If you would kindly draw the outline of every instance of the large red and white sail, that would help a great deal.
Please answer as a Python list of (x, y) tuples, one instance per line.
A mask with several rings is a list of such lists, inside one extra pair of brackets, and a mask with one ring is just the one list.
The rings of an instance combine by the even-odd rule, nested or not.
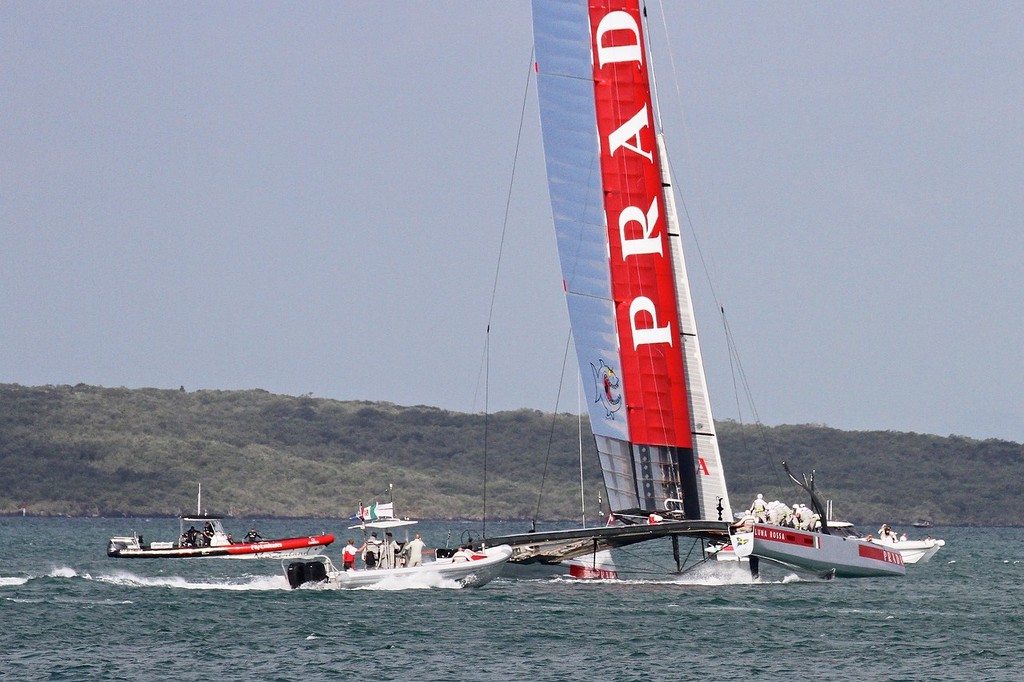
[(589, 389), (589, 412), (613, 512), (643, 512), (680, 508), (688, 518), (732, 519), (704, 378), (667, 166), (655, 120), (640, 11), (636, 0), (535, 0), (533, 9), (539, 97), (550, 194), (565, 289), (581, 372)]

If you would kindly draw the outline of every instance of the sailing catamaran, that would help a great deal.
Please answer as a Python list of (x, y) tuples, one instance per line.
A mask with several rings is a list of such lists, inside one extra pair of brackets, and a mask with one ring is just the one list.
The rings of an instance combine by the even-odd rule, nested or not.
[(589, 391), (588, 410), (612, 514), (623, 525), (492, 538), (487, 541), (513, 545), (513, 562), (554, 562), (654, 538), (682, 535), (718, 541), (727, 536), (732, 514), (707, 391), (667, 163), (663, 163), (664, 144), (656, 127), (639, 6), (636, 0), (599, 2), (534, 0), (533, 11), (537, 83), (550, 196), (566, 298), (580, 372)]
[(666, 151), (657, 110), (638, 0), (533, 0), (533, 17), (538, 93), (550, 197), (566, 298), (581, 375), (590, 385), (589, 415), (611, 511), (621, 526), (489, 538), (485, 543), (507, 543), (514, 549), (512, 563), (550, 563), (653, 538), (686, 535), (711, 543), (731, 537), (737, 554), (752, 557), (751, 568), (756, 571), (758, 557), (825, 575), (890, 575), (904, 572), (900, 555), (859, 540), (822, 533), (783, 532), (756, 526), (748, 533), (729, 534), (733, 518), (706, 383)]

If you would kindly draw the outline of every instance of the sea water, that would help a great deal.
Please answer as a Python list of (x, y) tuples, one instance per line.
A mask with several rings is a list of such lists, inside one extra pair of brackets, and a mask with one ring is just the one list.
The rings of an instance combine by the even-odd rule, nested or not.
[[(668, 541), (654, 541), (616, 552), (620, 580), (582, 582), (558, 575), (529, 579), (499, 578), (480, 589), (457, 589), (452, 586), (361, 590), (289, 589), (280, 561), (207, 559), (181, 560), (110, 559), (104, 554), (108, 537), (140, 532), (149, 540), (172, 540), (179, 531), (175, 519), (0, 519), (0, 677), (5, 680), (165, 680), (234, 679), (287, 680), (388, 679), (561, 680), (583, 675), (596, 680), (756, 679), (761, 680), (1024, 680), (1024, 636), (1021, 629), (1024, 568), (1022, 529), (906, 528), (912, 539), (929, 533), (947, 543), (927, 564), (910, 566), (904, 578), (810, 580), (767, 568), (756, 582), (736, 563), (709, 562), (679, 577)], [(337, 562), (346, 539), (363, 537), (343, 520), (238, 520), (236, 529), (225, 523), (239, 537), (253, 524), (267, 538), (331, 532), (338, 537), (327, 553)], [(423, 522), (407, 531), (422, 533), (429, 546), (456, 545), (468, 534), (479, 535), (480, 523)], [(525, 530), (524, 524), (488, 524), (488, 535)]]

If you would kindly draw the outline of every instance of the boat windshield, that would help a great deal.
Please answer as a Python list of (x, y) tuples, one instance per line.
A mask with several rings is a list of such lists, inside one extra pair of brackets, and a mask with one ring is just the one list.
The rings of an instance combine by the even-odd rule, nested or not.
[(187, 529), (191, 527), (202, 533), (206, 530), (208, 524), (214, 534), (226, 534), (222, 523), (222, 519), (218, 517), (202, 516), (182, 516), (180, 520), (181, 533), (184, 533)]

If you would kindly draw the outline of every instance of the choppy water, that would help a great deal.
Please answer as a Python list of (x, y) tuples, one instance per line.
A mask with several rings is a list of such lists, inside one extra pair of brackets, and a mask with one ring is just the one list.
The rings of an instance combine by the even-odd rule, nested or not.
[[(221, 560), (116, 560), (105, 557), (106, 538), (136, 530), (153, 540), (176, 536), (176, 520), (0, 518), (0, 678), (21, 680), (364, 679), (568, 679), (581, 673), (598, 680), (669, 680), (750, 678), (764, 680), (1019, 680), (1024, 676), (1024, 636), (1022, 632), (1024, 530), (939, 528), (928, 531), (948, 543), (929, 563), (909, 568), (907, 577), (805, 582), (779, 570), (755, 585), (739, 567), (711, 563), (682, 578), (671, 575), (668, 543), (650, 543), (616, 556), (624, 579), (587, 584), (558, 577), (522, 580), (501, 578), (480, 589), (339, 590), (289, 590), (279, 562)], [(330, 554), (339, 556), (342, 542), (352, 534), (342, 521), (256, 521), (263, 535), (277, 537), (327, 531), (339, 536)], [(476, 525), (437, 522), (418, 525), (427, 543), (445, 545), (450, 527), (456, 544), (461, 532)], [(226, 524), (239, 536), (249, 523)], [(490, 535), (504, 531), (492, 523)]]

